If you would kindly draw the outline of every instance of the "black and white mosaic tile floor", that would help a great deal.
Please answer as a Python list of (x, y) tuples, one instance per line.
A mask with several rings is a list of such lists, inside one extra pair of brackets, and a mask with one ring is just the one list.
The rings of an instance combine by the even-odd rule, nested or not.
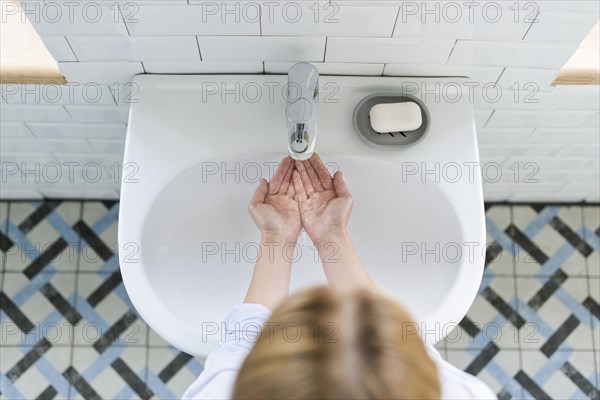
[[(151, 331), (136, 314), (123, 287), (116, 254), (118, 202), (50, 202), (0, 202), (0, 247), (2, 258), (0, 281), (0, 398), (5, 399), (119, 399), (142, 398), (176, 399), (202, 370), (203, 362), (171, 347)], [(488, 242), (485, 273), (478, 297), (463, 321), (438, 347), (449, 361), (486, 381), (502, 399), (600, 399), (600, 206), (497, 205), (486, 207)]]

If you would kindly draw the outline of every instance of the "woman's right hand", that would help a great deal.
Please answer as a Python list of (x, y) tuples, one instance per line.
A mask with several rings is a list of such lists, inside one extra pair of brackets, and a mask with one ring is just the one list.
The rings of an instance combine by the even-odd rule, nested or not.
[(319, 156), (315, 153), (308, 161), (295, 161), (295, 170), (292, 174), (303, 227), (313, 242), (317, 245), (327, 240), (328, 236), (341, 233), (345, 234), (348, 221), (352, 210), (353, 200), (343, 179), (341, 171), (337, 171), (332, 178)]
[(295, 243), (300, 233), (302, 226), (300, 218), (299, 207), (297, 202), (294, 198), (295, 194), (294, 186), (291, 181), (292, 176), (292, 172), (294, 168), (293, 161), (290, 157), (285, 157), (280, 163), (274, 174), (271, 182), (261, 179), (258, 186), (248, 207), (251, 217), (261, 232), (263, 238), (267, 236), (280, 236), (290, 241)]

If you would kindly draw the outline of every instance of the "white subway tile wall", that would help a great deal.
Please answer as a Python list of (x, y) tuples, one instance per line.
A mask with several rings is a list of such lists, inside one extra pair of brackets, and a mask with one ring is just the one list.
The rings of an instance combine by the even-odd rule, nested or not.
[[(417, 2), (393, 0), (239, 1), (149, 0), (82, 2), (21, 1), (23, 9), (67, 79), (68, 85), (1, 85), (0, 154), (3, 199), (52, 197), (116, 199), (119, 195), (119, 171), (122, 161), (129, 106), (136, 93), (131, 77), (145, 73), (209, 73), (284, 74), (295, 61), (312, 61), (322, 74), (378, 76), (468, 76), (473, 83), (474, 112), (484, 180), (484, 194), (487, 201), (599, 201), (600, 105), (599, 87), (551, 87), (551, 82), (598, 19), (599, 6), (596, 0), (567, 1), (549, 0), (526, 2)], [(62, 172), (61, 179), (53, 181), (57, 170)]]
[(260, 35), (260, 7), (257, 2), (248, 2), (249, 6), (242, 7), (242, 2), (203, 2), (203, 4), (170, 4), (166, 2), (162, 5), (157, 5), (152, 1), (142, 2), (132, 2), (124, 19), (130, 36), (157, 35), (168, 36), (191, 35)]
[(400, 64), (386, 63), (383, 76), (462, 76), (469, 77), (473, 82), (487, 84), (492, 84), (496, 82), (504, 70), (503, 66), (485, 66), (485, 67), (465, 65), (459, 66), (453, 66), (442, 64)]
[(263, 62), (259, 61), (238, 61), (234, 62), (228, 61), (204, 61), (200, 62), (180, 61), (149, 61), (143, 63), (145, 71), (150, 74), (154, 73), (159, 74), (163, 73), (176, 74), (216, 74), (214, 73), (229, 74), (235, 73), (242, 74), (263, 74)]
[(327, 43), (327, 51), (325, 57), (325, 62), (404, 63), (418, 63), (422, 64), (431, 63), (444, 64), (455, 43), (453, 39), (437, 39), (375, 38), (365, 38), (329, 37)]
[(528, 42), (538, 42), (545, 41), (553, 43), (558, 42), (576, 42), (589, 33), (590, 27), (594, 25), (598, 20), (598, 15), (591, 12), (571, 12), (575, 10), (557, 12), (547, 11), (541, 11), (536, 20), (544, 23), (536, 23), (532, 25), (525, 39)]
[[(71, 123), (37, 123), (33, 122), (26, 125), (36, 138), (66, 138), (64, 139), (83, 137), (82, 131), (85, 131), (85, 138), (107, 138), (122, 140), (126, 133), (126, 124), (100, 123), (87, 124)], [(4, 124), (1, 126), (4, 128)]]
[(85, 105), (67, 105), (65, 108), (69, 114), (76, 123), (104, 123), (105, 121), (109, 121), (117, 123), (128, 123), (129, 106), (107, 106)]
[(55, 36), (86, 35), (92, 36), (97, 35), (118, 35), (129, 36), (120, 8), (115, 3), (107, 2), (67, 2), (21, 1), (22, 9), (27, 18), (32, 24), (40, 36)]
[(526, 85), (532, 85), (542, 91), (551, 90), (551, 84), (558, 73), (560, 69), (543, 69), (527, 68), (510, 67), (506, 68), (496, 83), (503, 88), (507, 88), (514, 87), (516, 83), (521, 89)]
[(100, 84), (94, 81), (84, 82), (71, 81), (64, 85), (34, 85), (28, 84), (24, 85), (10, 84), (0, 85), (0, 89), (8, 104), (64, 105), (74, 104), (91, 105), (115, 105), (115, 99), (108, 85)]
[(258, 59), (265, 61), (285, 61), (289, 60), (306, 61), (323, 61), (325, 51), (326, 37), (320, 37), (245, 36), (201, 36), (197, 38), (203, 61), (252, 61)]
[(529, 28), (530, 23), (524, 18), (516, 21), (511, 14), (511, 2), (489, 2), (485, 7), (478, 10), (467, 2), (448, 2), (433, 2), (427, 3), (407, 2), (400, 7), (400, 11), (394, 33), (394, 37), (410, 37), (447, 38), (480, 40), (496, 40), (517, 41), (522, 39)]
[(337, 6), (327, 1), (290, 2), (293, 6), (279, 10), (276, 2), (262, 2), (264, 11), (261, 20), (262, 35), (288, 36), (292, 35), (305, 36), (338, 36), (361, 37), (388, 37), (394, 28), (399, 7), (392, 5), (381, 5), (377, 7), (366, 5)]
[(47, 36), (43, 38), (43, 42), (48, 50), (52, 55), (56, 61), (74, 62), (78, 60), (73, 51), (71, 47), (64, 36)]
[[(366, 63), (341, 63), (319, 62), (313, 62), (312, 64), (318, 68), (320, 74), (343, 75), (354, 75), (377, 76), (381, 76), (384, 68), (384, 64)], [(264, 66), (266, 74), (287, 74), (288, 70), (295, 63), (289, 61), (285, 62), (267, 61)]]
[[(512, 144), (523, 143), (531, 136), (534, 131), (534, 129), (527, 128), (523, 129), (518, 128), (514, 129), (484, 129), (486, 128), (477, 130), (478, 143), (481, 145), (488, 144), (499, 144), (508, 143)], [(542, 144), (546, 142), (542, 140)]]
[(0, 129), (2, 138), (11, 138), (15, 137), (22, 138), (32, 138), (36, 137), (32, 133), (23, 122), (0, 122)]
[(108, 60), (117, 61), (201, 61), (196, 36), (79, 36), (69, 37), (69, 42), (79, 62)]
[(449, 65), (502, 65), (510, 67), (551, 68), (560, 69), (567, 61), (577, 47), (571, 44), (553, 43), (535, 43), (520, 41), (510, 42), (488, 41), (477, 41), (457, 40), (451, 55), (448, 61)]
[(63, 106), (57, 105), (18, 104), (3, 104), (0, 115), (0, 121), (5, 122), (5, 121), (14, 122), (25, 121), (44, 122), (66, 122), (72, 120)]

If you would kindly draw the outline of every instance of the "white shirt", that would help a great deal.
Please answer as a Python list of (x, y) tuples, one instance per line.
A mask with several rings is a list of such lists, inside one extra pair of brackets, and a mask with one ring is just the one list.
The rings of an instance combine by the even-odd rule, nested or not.
[[(239, 370), (244, 360), (253, 347), (257, 331), (250, 328), (240, 334), (240, 327), (258, 327), (263, 325), (272, 312), (263, 305), (243, 303), (234, 307), (226, 317), (224, 323), (225, 330), (224, 339), (217, 349), (208, 356), (203, 370), (200, 375), (185, 392), (182, 399), (231, 399), (233, 387)], [(487, 385), (477, 378), (455, 367), (443, 359), (440, 354), (433, 346), (426, 344), (426, 349), (430, 357), (436, 365), (441, 386), (441, 399), (448, 399), (475, 400), (498, 399)]]

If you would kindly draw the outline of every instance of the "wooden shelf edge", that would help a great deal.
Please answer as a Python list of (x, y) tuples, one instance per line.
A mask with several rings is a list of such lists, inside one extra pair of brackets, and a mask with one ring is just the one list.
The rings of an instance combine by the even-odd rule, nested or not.
[(62, 74), (39, 74), (31, 73), (27, 74), (21, 73), (10, 73), (0, 72), (0, 84), (49, 84), (66, 85), (67, 81)]
[(564, 72), (561, 71), (552, 83), (552, 86), (565, 85), (600, 85), (600, 71), (586, 70), (574, 70), (576, 71)]

